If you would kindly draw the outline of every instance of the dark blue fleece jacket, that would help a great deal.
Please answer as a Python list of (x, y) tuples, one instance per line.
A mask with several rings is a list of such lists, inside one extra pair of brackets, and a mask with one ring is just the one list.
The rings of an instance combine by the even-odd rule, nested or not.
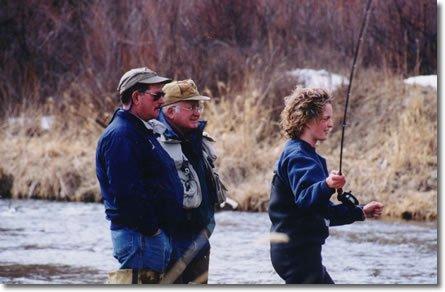
[(271, 232), (286, 233), (290, 239), (289, 245), (299, 245), (309, 243), (323, 244), (329, 234), (327, 225), (332, 226), (349, 224), (359, 220), (364, 220), (363, 212), (361, 207), (350, 208), (342, 204), (336, 205), (329, 200), (335, 190), (328, 187), (325, 180), (329, 176), (325, 159), (317, 154), (314, 147), (300, 139), (288, 140), (275, 167), (269, 205), (269, 216), (272, 222)]
[(174, 163), (156, 139), (156, 135), (144, 125), (142, 121), (129, 112), (120, 109), (115, 112), (112, 120), (98, 141), (96, 153), (96, 172), (105, 206), (106, 218), (111, 221), (111, 229), (118, 229), (124, 227), (132, 228), (146, 235), (152, 235), (160, 228), (166, 231), (173, 230), (181, 215), (183, 191)]

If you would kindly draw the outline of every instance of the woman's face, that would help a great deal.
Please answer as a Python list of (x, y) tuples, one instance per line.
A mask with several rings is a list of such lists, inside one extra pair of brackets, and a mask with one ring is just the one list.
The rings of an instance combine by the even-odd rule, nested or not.
[(332, 129), (333, 125), (333, 121), (332, 116), (333, 112), (332, 105), (329, 103), (325, 105), (321, 119), (312, 121), (308, 125), (308, 133), (311, 137), (314, 142), (321, 141), (323, 141), (327, 139), (328, 135)]

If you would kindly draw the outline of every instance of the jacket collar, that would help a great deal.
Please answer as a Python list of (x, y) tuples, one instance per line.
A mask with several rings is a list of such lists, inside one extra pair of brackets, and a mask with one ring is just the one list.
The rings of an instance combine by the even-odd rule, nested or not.
[(118, 108), (113, 115), (112, 120), (111, 118), (110, 124), (116, 118), (114, 117), (118, 117), (125, 120), (129, 122), (137, 128), (137, 129), (145, 131), (155, 132), (154, 127), (150, 122), (146, 122), (134, 115), (130, 112), (121, 108)]
[(316, 153), (316, 149), (311, 145), (307, 142), (301, 139), (297, 138), (289, 141), (289, 143), (293, 143), (299, 145), (301, 148), (306, 150), (310, 152)]
[(170, 123), (167, 119), (162, 111), (161, 110), (157, 120), (162, 123), (165, 127), (165, 129), (163, 133), (162, 133), (165, 138), (170, 139), (181, 141), (184, 140), (194, 140), (197, 136), (202, 138), (202, 134), (207, 124), (207, 121), (199, 121), (199, 123), (198, 128), (194, 130), (186, 137), (184, 137), (177, 133), (173, 128)]

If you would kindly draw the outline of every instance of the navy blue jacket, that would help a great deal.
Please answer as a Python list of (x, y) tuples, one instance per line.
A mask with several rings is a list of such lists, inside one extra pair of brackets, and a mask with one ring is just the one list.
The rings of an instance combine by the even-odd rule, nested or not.
[(106, 218), (111, 221), (111, 229), (118, 229), (124, 227), (130, 227), (146, 235), (152, 235), (160, 228), (168, 232), (173, 229), (182, 210), (183, 190), (174, 163), (156, 139), (156, 135), (144, 125), (141, 120), (129, 112), (120, 109), (115, 112), (112, 120), (98, 141), (96, 153), (96, 172), (100, 185), (105, 207)]
[(362, 208), (357, 206), (352, 208), (342, 204), (335, 205), (329, 200), (335, 190), (328, 187), (325, 179), (329, 176), (325, 159), (317, 154), (314, 147), (300, 139), (288, 140), (275, 167), (269, 205), (269, 216), (272, 222), (271, 232), (286, 233), (290, 239), (289, 245), (299, 245), (310, 243), (323, 244), (329, 233), (327, 225), (332, 226), (348, 224), (364, 219)]
[(205, 166), (204, 161), (202, 141), (203, 139), (203, 132), (206, 125), (206, 121), (200, 121), (198, 128), (186, 136), (182, 136), (175, 132), (167, 120), (162, 112), (161, 112), (158, 118), (167, 128), (164, 134), (167, 138), (169, 138), (181, 141), (181, 148), (183, 153), (191, 163), (199, 178), (202, 195), (202, 201), (199, 207), (191, 209), (185, 209), (176, 230), (172, 235), (178, 238), (188, 238), (190, 239), (196, 237), (203, 229), (207, 228), (210, 234), (213, 230), (214, 226), (214, 207), (216, 200), (216, 190), (210, 182), (210, 178)]

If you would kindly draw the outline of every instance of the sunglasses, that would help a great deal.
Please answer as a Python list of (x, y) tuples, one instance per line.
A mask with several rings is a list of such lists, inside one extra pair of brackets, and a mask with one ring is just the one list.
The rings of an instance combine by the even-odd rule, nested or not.
[(152, 96), (154, 101), (156, 101), (165, 96), (165, 93), (162, 91), (158, 91), (160, 92), (153, 93), (146, 91), (144, 92), (142, 92), (148, 94)]

